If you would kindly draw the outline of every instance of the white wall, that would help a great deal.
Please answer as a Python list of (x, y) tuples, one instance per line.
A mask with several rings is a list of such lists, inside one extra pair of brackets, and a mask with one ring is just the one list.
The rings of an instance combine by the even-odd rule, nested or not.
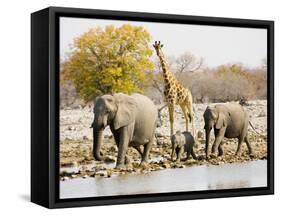
[[(130, 205), (54, 210), (50, 211), (29, 202), (30, 160), (30, 13), (48, 6), (62, 6), (103, 9), (152, 12), (194, 15), (228, 17), (275, 20), (276, 56), (276, 68), (275, 72), (276, 84), (275, 94), (278, 95), (281, 89), (279, 72), (280, 66), (279, 61), (281, 49), (278, 39), (281, 35), (281, 18), (279, 1), (273, 0), (261, 1), (231, 0), (227, 1), (211, 0), (182, 1), (178, 0), (164, 1), (141, 0), (137, 1), (95, 0), (74, 1), (60, 0), (33, 0), (21, 1), (8, 0), (1, 2), (0, 13), (1, 19), (0, 44), (1, 63), (0, 72), (1, 76), (0, 81), (1, 107), (0, 105), (1, 149), (0, 158), (1, 162), (0, 175), (0, 215), (21, 214), (38, 215), (77, 215), (101, 213), (115, 214), (123, 212), (127, 215), (157, 214), (164, 215), (173, 215), (177, 212), (187, 215), (193, 214), (198, 215), (204, 214), (209, 215), (243, 215), (247, 214), (256, 215), (264, 215), (275, 212), (280, 209), (280, 189), (279, 185), (280, 179), (280, 159), (276, 157), (276, 196), (267, 196), (188, 201)], [(280, 140), (280, 134), (276, 133), (276, 156), (279, 156), (280, 150), (279, 144)], [(280, 110), (280, 101), (276, 95), (276, 110)], [(281, 120), (280, 112), (276, 112), (276, 119)], [(276, 126), (276, 131), (279, 132), (280, 126)]]

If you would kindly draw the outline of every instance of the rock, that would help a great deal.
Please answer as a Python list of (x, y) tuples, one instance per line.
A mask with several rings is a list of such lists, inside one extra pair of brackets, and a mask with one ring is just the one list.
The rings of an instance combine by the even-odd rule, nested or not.
[(93, 156), (91, 155), (87, 155), (89, 156), (85, 156), (85, 160), (89, 161), (93, 160)]
[(257, 117), (265, 117), (266, 115), (265, 111), (263, 110), (262, 110)]
[(109, 179), (112, 175), (112, 172), (113, 171), (109, 170), (107, 172), (107, 176)]
[(155, 152), (159, 152), (160, 150), (160, 148), (155, 148), (153, 149)]
[(65, 176), (60, 179), (63, 181), (65, 181), (71, 179), (69, 177)]
[(165, 136), (161, 133), (159, 132), (156, 132), (155, 135), (156, 138), (160, 138)]
[(101, 165), (100, 166), (96, 166), (95, 169), (96, 172), (104, 170), (106, 170), (106, 168)]
[(131, 167), (129, 167), (129, 169), (128, 167), (126, 171), (131, 173), (132, 172), (135, 170)]
[(171, 143), (170, 139), (166, 139), (168, 138), (164, 139), (163, 144), (163, 145), (167, 145), (171, 144)]
[(84, 135), (82, 139), (85, 140), (89, 140), (87, 136)]
[(199, 130), (197, 133), (197, 138), (200, 139), (204, 139), (204, 133), (203, 132)]
[(83, 175), (82, 178), (85, 179), (89, 177), (88, 175)]
[(161, 122), (163, 121), (157, 120), (156, 122), (156, 126), (157, 128), (161, 127), (163, 123)]
[(163, 145), (163, 139), (157, 139), (156, 143), (158, 144), (156, 145), (161, 145), (159, 146)]
[(198, 155), (197, 158), (197, 160), (204, 160), (205, 158), (205, 156), (203, 155)]
[(88, 170), (88, 167), (84, 165), (82, 167), (81, 165), (81, 170), (84, 171)]
[(113, 156), (107, 156), (104, 161), (107, 163), (112, 163), (116, 162), (116, 158)]
[(95, 176), (99, 176), (106, 177), (108, 176), (108, 174), (106, 170), (99, 170), (101, 171), (97, 171), (95, 174)]
[(118, 148), (115, 144), (113, 147), (112, 145), (109, 149), (110, 152), (117, 152), (118, 150)]
[(163, 154), (162, 157), (168, 159), (172, 158), (171, 157), (171, 155), (169, 154)]
[(72, 174), (71, 176), (72, 178), (76, 178), (78, 176), (76, 174)]
[(171, 168), (171, 165), (167, 163), (163, 163), (162, 167), (166, 169)]
[(77, 161), (73, 161), (71, 165), (74, 167), (78, 167), (78, 165), (79, 165)]
[(139, 168), (133, 168), (133, 171), (136, 173), (140, 173), (141, 171), (141, 169)]

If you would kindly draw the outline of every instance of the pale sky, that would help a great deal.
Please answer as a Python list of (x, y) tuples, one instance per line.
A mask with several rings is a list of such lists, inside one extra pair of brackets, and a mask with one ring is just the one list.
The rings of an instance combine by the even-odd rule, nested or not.
[(189, 52), (199, 57), (203, 57), (206, 66), (213, 67), (223, 64), (232, 63), (242, 63), (250, 67), (257, 67), (261, 65), (262, 61), (267, 55), (267, 29), (244, 28), (195, 25), (146, 22), (106, 20), (100, 19), (74, 18), (62, 17), (60, 20), (60, 54), (61, 59), (65, 59), (66, 53), (70, 51), (70, 46), (73, 42), (73, 39), (79, 36), (90, 29), (99, 26), (103, 27), (112, 24), (116, 26), (121, 26), (122, 24), (129, 23), (132, 25), (145, 27), (150, 33), (152, 37), (151, 44), (156, 40), (160, 40), (164, 44), (163, 51), (166, 56), (173, 56), (177, 57), (185, 52)]

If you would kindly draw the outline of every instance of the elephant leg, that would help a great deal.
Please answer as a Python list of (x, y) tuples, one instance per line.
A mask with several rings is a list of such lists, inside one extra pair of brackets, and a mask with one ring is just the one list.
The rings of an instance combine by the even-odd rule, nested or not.
[(176, 162), (180, 162), (181, 157), (184, 151), (184, 148), (182, 147), (178, 149), (177, 153), (177, 157)]
[(112, 126), (110, 126), (111, 131), (113, 135), (114, 140), (118, 148), (119, 148), (120, 139), (119, 134), (117, 131), (116, 132)]
[(114, 132), (113, 135), (114, 139), (117, 145), (118, 143), (119, 145), (120, 139), (119, 138), (119, 134), (116, 132)]
[(191, 154), (192, 156), (192, 149), (187, 149), (186, 156), (185, 160), (184, 158), (183, 161), (187, 161), (190, 157)]
[(192, 147), (191, 152), (191, 154), (194, 160), (197, 160), (198, 159)]
[(223, 142), (222, 141), (218, 148), (218, 156), (223, 156), (224, 154)]
[(130, 160), (131, 161), (129, 156), (127, 154), (125, 157), (125, 164), (130, 164)]
[(144, 145), (144, 151), (142, 155), (142, 159), (141, 163), (143, 164), (147, 163), (149, 158), (149, 154), (152, 144), (152, 142), (147, 143), (149, 144)]
[(217, 154), (219, 145), (220, 145), (223, 139), (225, 132), (225, 128), (222, 128), (218, 130), (216, 128), (215, 131), (215, 139), (214, 143), (212, 147), (212, 153), (215, 157)]
[(254, 152), (252, 147), (248, 139), (248, 136), (245, 137), (245, 142), (246, 142), (249, 153), (250, 156), (254, 156)]
[(168, 110), (169, 108), (169, 113), (170, 127), (170, 135), (172, 136), (174, 133), (174, 105), (172, 104), (173, 105), (169, 105)]
[(174, 154), (176, 151), (177, 144), (175, 143), (176, 142), (171, 139), (172, 148), (171, 155), (171, 159), (172, 163), (174, 159)]
[(238, 139), (238, 146), (235, 154), (236, 156), (240, 156), (241, 154), (241, 146), (244, 140), (244, 138), (240, 137)]
[(123, 127), (125, 128), (122, 128), (119, 135), (120, 135), (119, 137), (118, 152), (116, 168), (120, 168), (120, 167), (124, 166), (125, 158), (128, 146), (129, 140), (128, 132), (128, 128), (127, 127)]
[(176, 148), (172, 147), (171, 157), (171, 161), (173, 161), (173, 160), (175, 149)]

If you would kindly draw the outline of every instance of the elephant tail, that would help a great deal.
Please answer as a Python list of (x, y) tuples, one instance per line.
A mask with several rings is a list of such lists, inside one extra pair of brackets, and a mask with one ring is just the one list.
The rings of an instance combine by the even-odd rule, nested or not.
[(261, 136), (265, 136), (263, 135), (256, 130), (250, 120), (249, 123), (251, 127), (255, 133)]

